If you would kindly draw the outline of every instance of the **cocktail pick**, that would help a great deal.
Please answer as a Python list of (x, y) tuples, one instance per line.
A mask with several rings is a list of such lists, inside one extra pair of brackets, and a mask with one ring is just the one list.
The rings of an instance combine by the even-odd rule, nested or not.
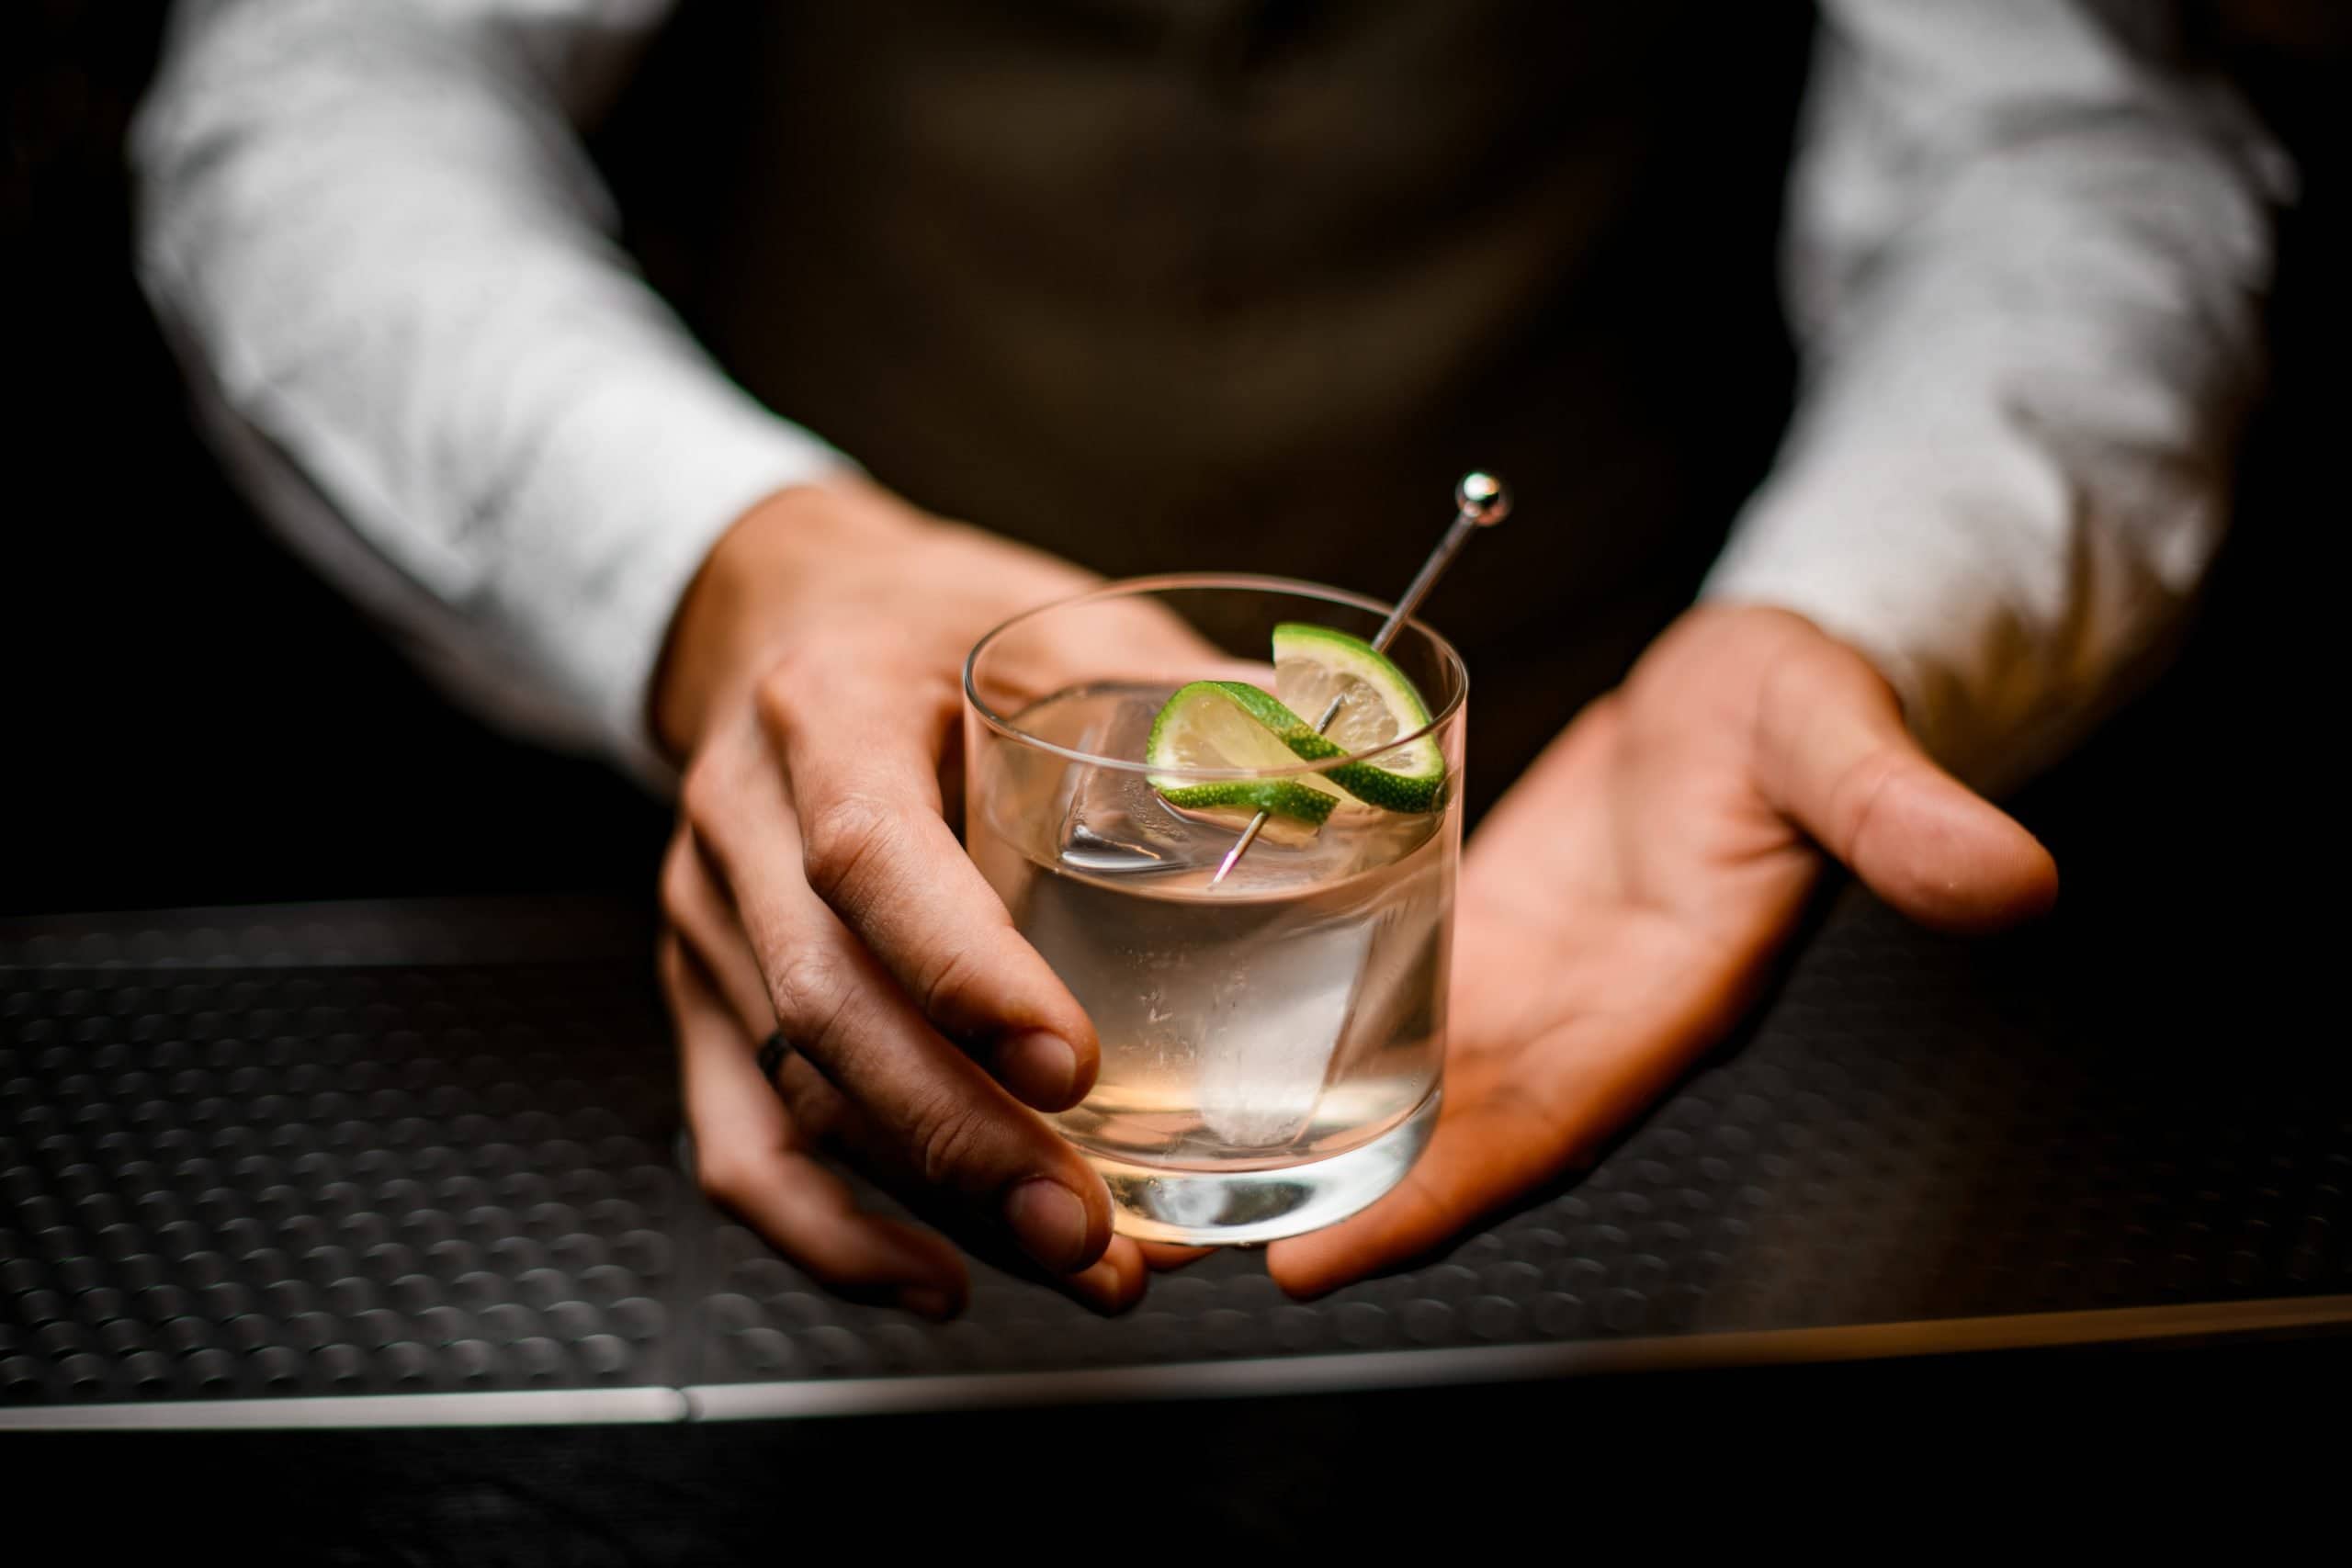
[[(1510, 513), (1511, 500), (1508, 486), (1497, 476), (1475, 470), (1459, 480), (1454, 494), (1456, 515), (1370, 643), (1374, 651), (1385, 652), (1397, 632), (1476, 531), (1501, 522)], [(1221, 884), (1257, 839), (1269, 818), (1268, 811), (1258, 811), (1222, 860), (1210, 885)], [(1313, 727), (1319, 735), (1336, 719), (1345, 701), (1344, 692), (1333, 697)]]

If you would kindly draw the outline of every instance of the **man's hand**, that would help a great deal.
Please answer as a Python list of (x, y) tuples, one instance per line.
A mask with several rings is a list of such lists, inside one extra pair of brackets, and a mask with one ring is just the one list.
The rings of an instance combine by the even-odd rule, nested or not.
[(1963, 932), (1992, 930), (2046, 910), (2056, 896), (2055, 864), (2030, 834), (1930, 762), (1905, 730), (1894, 694), (1862, 658), (1795, 615), (1763, 608), (1708, 606), (1690, 612), (1646, 653), (1623, 687), (1582, 713), (1498, 806), (1469, 847), (1460, 889), (1444, 1106), (1430, 1147), (1395, 1191), (1351, 1221), (1272, 1247), (1270, 1271), (1293, 1294), (1314, 1295), (1426, 1250), (1514, 1196), (1590, 1157), (1607, 1136), (1671, 1083), (1746, 1009), (1832, 853), (1887, 902), (1929, 926)]
[[(1140, 1293), (1147, 1268), (1134, 1242), (1111, 1236), (1108, 1193), (1080, 1157), (1030, 1109), (1062, 1110), (1082, 1099), (1097, 1072), (1098, 1041), (1084, 1011), (1014, 928), (946, 821), (942, 770), (958, 751), (961, 662), (981, 634), (1018, 612), (1081, 589), (1091, 580), (1067, 563), (917, 513), (873, 486), (848, 479), (781, 492), (745, 515), (715, 548), (679, 609), (654, 692), (656, 730), (684, 768), (680, 823), (663, 868), (662, 976), (680, 1037), (686, 1108), (703, 1186), (819, 1279), (942, 1317), (958, 1310), (968, 1282), (960, 1253), (940, 1235), (858, 1210), (846, 1185), (814, 1156), (820, 1140), (847, 1149), (878, 1178), (920, 1198), (943, 1198), (980, 1236), (1005, 1235), (1083, 1301), (1114, 1310)], [(793, 1048), (773, 1089), (754, 1062), (758, 1043), (778, 1027)], [(1041, 694), (1067, 682), (1070, 671), (1030, 671)]]

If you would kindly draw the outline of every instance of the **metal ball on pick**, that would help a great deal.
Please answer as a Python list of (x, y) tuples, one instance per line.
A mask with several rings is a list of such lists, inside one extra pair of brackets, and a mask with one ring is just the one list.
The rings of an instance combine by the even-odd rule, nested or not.
[[(1375, 652), (1383, 652), (1473, 533), (1501, 522), (1510, 513), (1511, 498), (1508, 486), (1496, 475), (1475, 469), (1458, 480), (1454, 492), (1456, 515), (1370, 643)], [(1223, 858), (1210, 880), (1212, 887), (1223, 883), (1264, 829), (1270, 814), (1264, 809), (1258, 811)], [(1344, 692), (1333, 697), (1313, 727), (1318, 735), (1329, 728), (1345, 700)]]
[(1490, 526), (1505, 519), (1511, 510), (1511, 496), (1508, 486), (1497, 476), (1482, 471), (1472, 471), (1463, 477), (1456, 486), (1455, 500), (1459, 513), (1481, 527)]

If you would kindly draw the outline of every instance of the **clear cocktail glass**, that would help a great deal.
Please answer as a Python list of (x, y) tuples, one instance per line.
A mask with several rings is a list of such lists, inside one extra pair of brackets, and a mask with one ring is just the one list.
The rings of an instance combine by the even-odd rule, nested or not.
[[(1101, 1073), (1084, 1101), (1051, 1119), (1108, 1183), (1119, 1231), (1144, 1239), (1198, 1245), (1261, 1243), (1332, 1224), (1394, 1187), (1427, 1143), (1440, 1102), (1454, 886), (1459, 853), (1466, 673), (1455, 650), (1418, 620), (1400, 626), (1385, 655), (1419, 700), (1380, 704), (1379, 694), (1271, 656), (1276, 626), (1315, 628), (1370, 641), (1390, 607), (1360, 594), (1276, 578), (1216, 573), (1121, 581), (1018, 616), (982, 638), (966, 663), (966, 830), (971, 855), (1029, 940), (1088, 1010), (1102, 1039)], [(1276, 755), (1245, 766), (1170, 765), (1153, 722), (1176, 690), (1204, 679), (1244, 682), (1318, 709), (1340, 697), (1329, 756)], [(1255, 804), (1297, 798), (1302, 790), (1331, 801), (1319, 823), (1282, 813), (1220, 881), (1216, 874)], [(1223, 810), (1180, 808), (1170, 798), (1238, 802)], [(1408, 773), (1419, 790), (1382, 787)]]

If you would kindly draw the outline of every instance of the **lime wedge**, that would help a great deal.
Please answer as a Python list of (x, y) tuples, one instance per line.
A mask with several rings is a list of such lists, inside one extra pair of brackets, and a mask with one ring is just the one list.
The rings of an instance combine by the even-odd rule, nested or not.
[[(1147, 761), (1151, 769), (1231, 769), (1276, 770), (1295, 766), (1300, 759), (1288, 737), (1298, 735), (1325, 745), (1309, 726), (1273, 696), (1247, 682), (1208, 681), (1190, 683), (1172, 694), (1155, 718), (1148, 741)], [(1270, 815), (1261, 836), (1277, 843), (1300, 844), (1311, 840), (1343, 796), (1322, 779), (1306, 774), (1284, 779), (1192, 781), (1154, 772), (1148, 778), (1165, 801), (1186, 813), (1239, 830), (1261, 809)]]
[[(1431, 715), (1413, 682), (1396, 665), (1364, 640), (1330, 628), (1297, 623), (1277, 625), (1272, 638), (1281, 704), (1293, 713), (1307, 716), (1298, 734), (1284, 732), (1292, 751), (1307, 760), (1376, 752), (1384, 744), (1428, 727)], [(1446, 775), (1442, 754), (1433, 737), (1425, 736), (1379, 756), (1376, 762), (1353, 762), (1330, 770), (1326, 776), (1355, 797), (1384, 809), (1405, 813), (1427, 812), (1440, 801)], [(1330, 726), (1318, 737), (1312, 726), (1336, 696), (1344, 699)]]

